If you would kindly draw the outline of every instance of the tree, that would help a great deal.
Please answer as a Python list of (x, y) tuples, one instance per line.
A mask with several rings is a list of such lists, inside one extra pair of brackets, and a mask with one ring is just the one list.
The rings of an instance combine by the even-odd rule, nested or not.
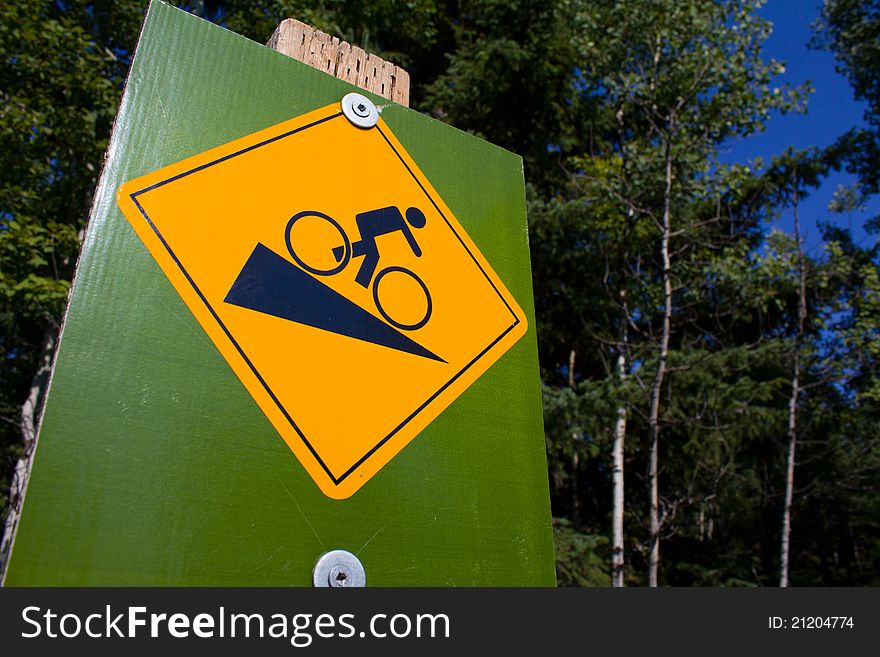
[(853, 128), (841, 137), (831, 149), (848, 167), (850, 171), (858, 175), (866, 193), (877, 193), (880, 189), (880, 175), (875, 164), (880, 156), (880, 0), (825, 0), (820, 19), (815, 26), (814, 46), (829, 49), (838, 60), (838, 70), (849, 78), (856, 98), (868, 102), (865, 114), (866, 128)]
[(580, 26), (578, 11), (588, 3), (563, 0), (467, 0), (452, 17), (454, 44), (447, 56), (449, 66), (429, 85), (423, 107), (436, 117), (521, 154), (525, 161), (527, 180), (542, 191), (558, 190), (565, 181), (561, 163), (586, 140), (577, 119), (579, 106), (573, 102), (575, 94), (572, 77)]
[(772, 110), (789, 110), (797, 103), (799, 93), (769, 87), (773, 75), (782, 71), (780, 63), (763, 61), (760, 45), (769, 33), (769, 26), (755, 14), (760, 2), (695, 0), (685, 2), (654, 0), (644, 3), (637, 13), (616, 2), (600, 2), (587, 28), (582, 57), (588, 88), (602, 88), (605, 100), (625, 122), (613, 152), (621, 161), (610, 181), (600, 182), (621, 205), (621, 215), (631, 211), (636, 221), (655, 226), (655, 258), (639, 257), (641, 263), (640, 292), (645, 303), (637, 308), (645, 338), (653, 345), (652, 372), (647, 388), (649, 523), (649, 585), (657, 586), (661, 537), (668, 515), (676, 506), (662, 504), (659, 482), (660, 437), (663, 418), (662, 403), (675, 324), (683, 321), (677, 311), (694, 287), (687, 275), (691, 265), (730, 237), (722, 230), (729, 225), (719, 213), (705, 213), (735, 181), (737, 171), (717, 164), (716, 153), (722, 144), (760, 129)]

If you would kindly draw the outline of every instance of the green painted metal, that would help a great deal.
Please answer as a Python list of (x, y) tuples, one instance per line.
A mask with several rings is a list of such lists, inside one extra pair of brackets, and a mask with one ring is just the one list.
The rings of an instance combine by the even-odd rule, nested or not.
[(342, 547), (360, 555), (371, 586), (554, 585), (554, 567), (521, 158), (401, 106), (387, 106), (382, 114), (528, 314), (530, 332), (350, 500), (334, 501), (321, 493), (216, 350), (117, 208), (114, 192), (123, 181), (338, 100), (353, 87), (258, 44), (160, 2), (151, 3), (95, 199), (46, 404), (30, 482), (7, 573), (6, 585), (310, 585), (311, 564), (326, 550)]

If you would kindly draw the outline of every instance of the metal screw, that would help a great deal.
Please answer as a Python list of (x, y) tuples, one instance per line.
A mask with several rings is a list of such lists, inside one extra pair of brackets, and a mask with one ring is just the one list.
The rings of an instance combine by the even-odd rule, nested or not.
[(360, 128), (369, 129), (377, 124), (379, 115), (378, 110), (372, 101), (358, 93), (349, 93), (342, 98), (341, 105), (342, 111), (346, 118), (354, 125)]
[(316, 563), (313, 572), (313, 583), (315, 587), (349, 588), (364, 587), (366, 581), (365, 572), (363, 566), (356, 556), (344, 550), (333, 550), (322, 555)]
[(330, 571), (328, 577), (329, 587), (348, 587), (350, 580), (350, 570), (345, 566), (334, 566)]

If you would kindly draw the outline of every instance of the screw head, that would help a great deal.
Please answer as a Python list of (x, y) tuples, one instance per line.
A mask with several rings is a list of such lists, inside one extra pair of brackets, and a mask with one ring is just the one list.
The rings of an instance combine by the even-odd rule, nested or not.
[(364, 568), (358, 558), (350, 552), (343, 550), (333, 550), (319, 557), (314, 567), (313, 574), (313, 583), (315, 587), (350, 588), (364, 587), (366, 580)]
[(378, 110), (372, 101), (361, 94), (357, 93), (350, 93), (343, 97), (341, 104), (342, 111), (346, 118), (354, 125), (360, 128), (368, 129), (376, 125), (378, 121)]
[(335, 566), (329, 571), (328, 578), (329, 586), (334, 588), (343, 587), (348, 587), (351, 580), (351, 575), (350, 571), (346, 566), (342, 565), (343, 566)]

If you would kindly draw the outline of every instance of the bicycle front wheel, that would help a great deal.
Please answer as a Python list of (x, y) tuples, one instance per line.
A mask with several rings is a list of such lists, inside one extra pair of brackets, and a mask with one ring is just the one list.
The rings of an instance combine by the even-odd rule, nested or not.
[[(432, 299), (426, 285), (414, 272), (399, 266), (392, 266), (381, 270), (374, 279), (372, 291), (375, 304), (379, 312), (387, 322), (399, 329), (410, 331), (419, 329), (425, 326), (430, 319), (432, 312)], [(419, 321), (412, 323), (407, 323), (397, 320), (390, 315), (380, 301), (379, 289), (381, 282), (385, 276), (393, 273), (399, 273), (412, 279), (420, 288), (425, 300), (425, 310), (423, 316)]]

